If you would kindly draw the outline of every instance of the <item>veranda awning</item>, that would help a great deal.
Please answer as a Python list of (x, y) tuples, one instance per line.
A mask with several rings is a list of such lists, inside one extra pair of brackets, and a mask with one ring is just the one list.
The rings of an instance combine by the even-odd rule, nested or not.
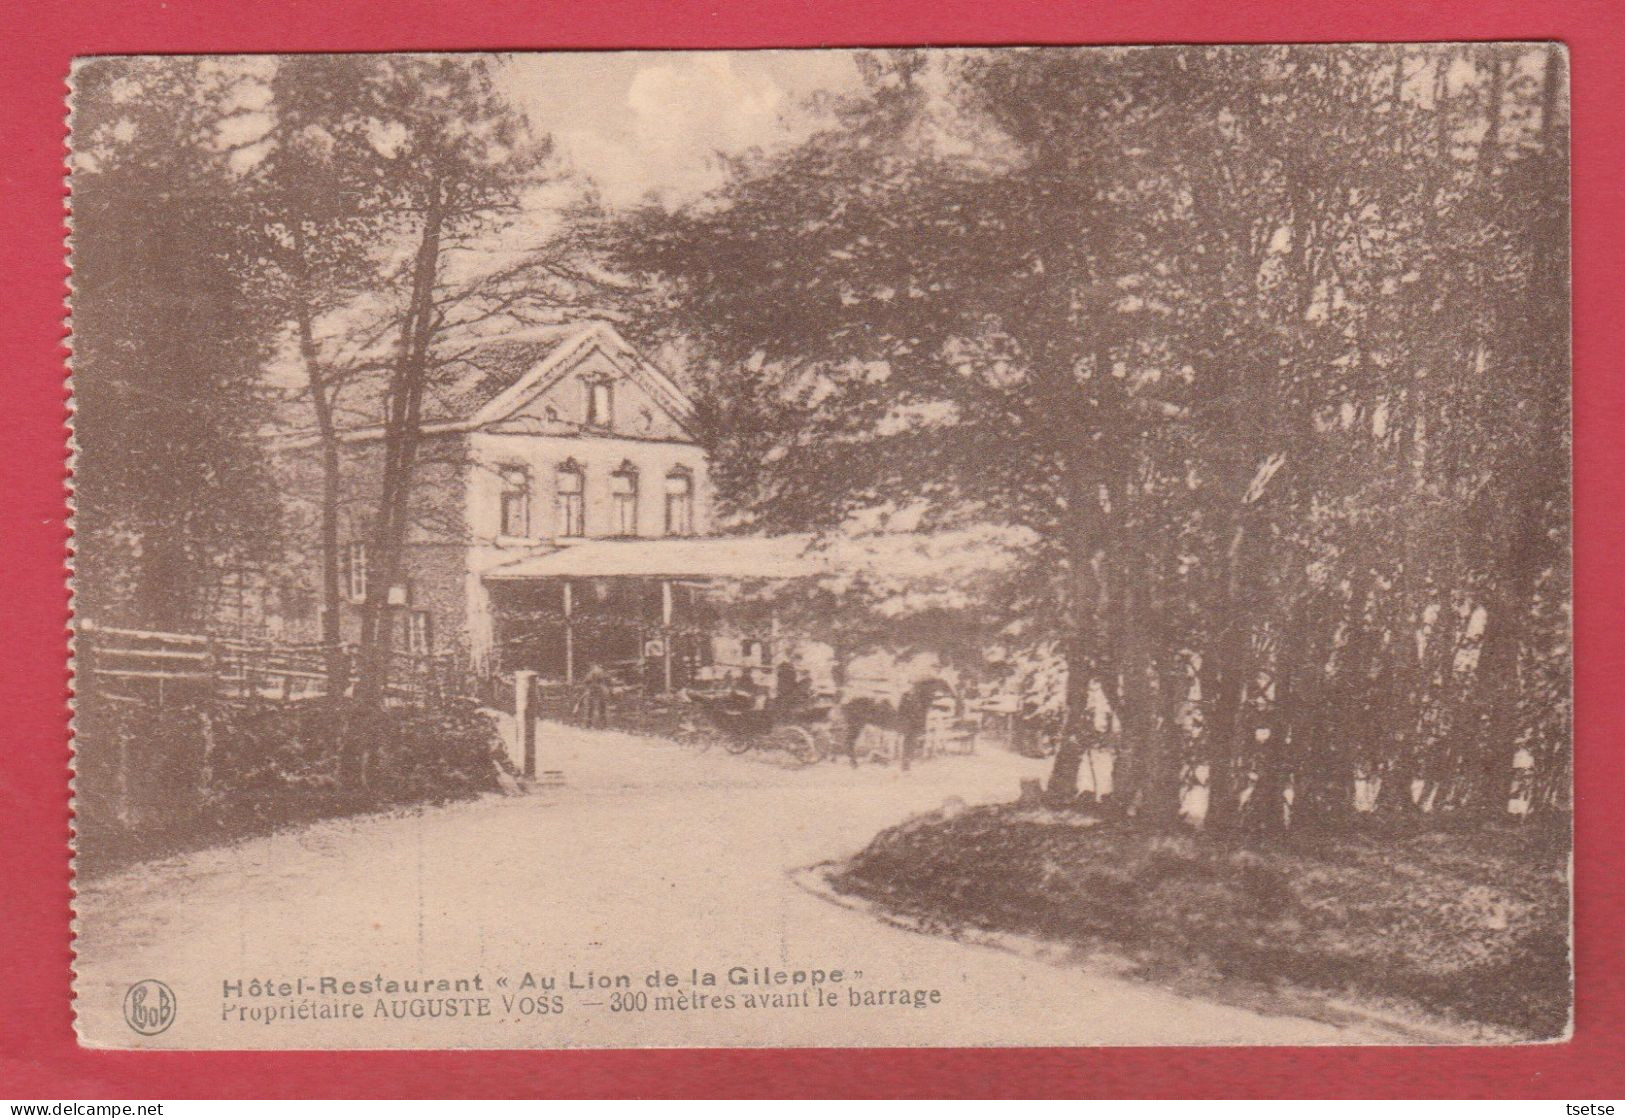
[(807, 551), (813, 537), (806, 535), (640, 539), (592, 539), (559, 546), (556, 550), (520, 559), (485, 572), (484, 579), (494, 581), (558, 578), (623, 577), (716, 579), (801, 578), (830, 572), (827, 556)]

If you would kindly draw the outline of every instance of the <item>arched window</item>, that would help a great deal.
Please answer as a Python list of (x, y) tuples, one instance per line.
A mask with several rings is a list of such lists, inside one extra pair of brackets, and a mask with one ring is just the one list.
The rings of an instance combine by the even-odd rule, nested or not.
[(366, 543), (360, 541), (350, 542), (344, 555), (345, 569), (343, 573), (350, 599), (354, 602), (364, 602), (367, 596), (368, 576), (368, 560)]
[(560, 464), (557, 474), (557, 495), (559, 511), (559, 535), (567, 537), (585, 536), (584, 509), (584, 472), (581, 466), (572, 459)]
[(415, 655), (425, 656), (431, 654), (433, 646), (431, 618), (428, 610), (412, 610), (407, 615), (407, 624), (406, 635), (408, 652)]
[(638, 473), (636, 467), (628, 460), (624, 460), (611, 476), (611, 489), (613, 505), (614, 531), (617, 536), (637, 536), (638, 486)]
[(502, 467), (499, 472), (501, 488), (500, 515), (500, 535), (513, 538), (523, 538), (529, 536), (530, 478), (529, 471), (520, 466)]
[(684, 536), (693, 534), (694, 528), (693, 505), (693, 492), (694, 484), (692, 472), (683, 466), (676, 466), (668, 473), (665, 480), (665, 530), (668, 535)]

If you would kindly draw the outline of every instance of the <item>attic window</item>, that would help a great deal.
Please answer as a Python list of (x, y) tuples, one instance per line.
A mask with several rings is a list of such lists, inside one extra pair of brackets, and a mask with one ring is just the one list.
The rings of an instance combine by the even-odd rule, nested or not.
[(587, 381), (587, 411), (586, 424), (590, 427), (611, 427), (613, 423), (613, 384), (607, 379), (599, 378)]

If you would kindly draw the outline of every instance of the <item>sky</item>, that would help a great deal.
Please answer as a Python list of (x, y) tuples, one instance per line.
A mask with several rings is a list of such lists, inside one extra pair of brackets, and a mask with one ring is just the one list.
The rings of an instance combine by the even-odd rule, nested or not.
[[(721, 184), (725, 176), (716, 156), (792, 144), (807, 134), (819, 118), (807, 105), (814, 96), (852, 91), (860, 86), (854, 50), (802, 51), (665, 52), (537, 52), (502, 55), (497, 79), (502, 92), (525, 113), (535, 133), (552, 135), (561, 163), (596, 186), (602, 200), (611, 207), (628, 207), (652, 199), (674, 208)], [(496, 245), (484, 245), (462, 265), (481, 271), (512, 260), (531, 242), (557, 231), (561, 205), (577, 192), (578, 182), (535, 190), (521, 201), (522, 211), (514, 225), (503, 228)], [(303, 371), (291, 349), (271, 368), (271, 381), (283, 387), (303, 387)], [(265, 123), (253, 117), (227, 140), (240, 140)]]
[[(817, 118), (806, 104), (815, 94), (849, 92), (859, 85), (854, 49), (818, 50), (585, 52), (514, 53), (501, 56), (500, 85), (527, 114), (536, 132), (551, 134), (565, 163), (596, 184), (604, 201), (615, 208), (652, 199), (674, 207), (721, 183), (723, 175), (715, 155), (790, 144), (806, 135)], [(1478, 80), (1476, 69), (1463, 58), (1451, 69), (1450, 84), (1457, 90)], [(1416, 92), (1423, 101), (1431, 101), (1431, 65), (1416, 62)], [(1541, 59), (1523, 59), (1527, 75), (1538, 76)]]
[(722, 182), (717, 156), (782, 145), (803, 137), (817, 119), (806, 104), (816, 93), (854, 90), (859, 79), (852, 51), (740, 51), (728, 52), (586, 52), (506, 55), (500, 72), (503, 90), (525, 111), (537, 133), (551, 133), (565, 162), (596, 184), (605, 203), (625, 207), (651, 198), (675, 206)]

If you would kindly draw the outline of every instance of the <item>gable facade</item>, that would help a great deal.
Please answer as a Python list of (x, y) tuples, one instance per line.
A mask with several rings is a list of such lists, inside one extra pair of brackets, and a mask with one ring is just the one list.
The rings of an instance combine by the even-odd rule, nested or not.
[(712, 495), (706, 454), (689, 433), (687, 403), (672, 385), (651, 379), (640, 365), (604, 345), (591, 345), (536, 377), (533, 384), (486, 409), (478, 427), (466, 435), (469, 464), (464, 517), (472, 542), (467, 553), (465, 612), (469, 653), (474, 662), (484, 662), (494, 642), (492, 601), (484, 575), (515, 560), (589, 540), (615, 537), (650, 539), (704, 535), (712, 530)]
[[(515, 381), (465, 415), (428, 424), (414, 490), (413, 525), (405, 556), (406, 582), (394, 592), (398, 647), (454, 655), (477, 669), (492, 651), (491, 601), (482, 577), (495, 567), (591, 539), (704, 535), (713, 529), (707, 456), (689, 431), (691, 407), (679, 388), (605, 324), (591, 324), (560, 342)], [(345, 498), (340, 522), (346, 599), (341, 626), (348, 641), (359, 636), (361, 591), (366, 581), (354, 565), (364, 564), (380, 445), (372, 430), (358, 430), (344, 437)], [(301, 529), (297, 552), (308, 559), (302, 599), (319, 602), (320, 556), (313, 513), (319, 486), (315, 447), (303, 443), (287, 458), (285, 488)], [(320, 618), (311, 611), (278, 627), (286, 639), (318, 639)]]

